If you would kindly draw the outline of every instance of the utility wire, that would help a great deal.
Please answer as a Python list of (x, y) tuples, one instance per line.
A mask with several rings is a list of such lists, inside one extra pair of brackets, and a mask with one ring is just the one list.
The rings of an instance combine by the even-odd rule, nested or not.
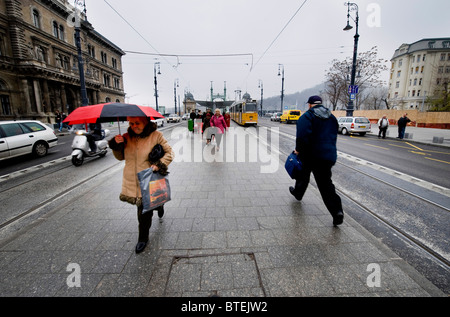
[[(256, 67), (273, 45), (278, 39), (284, 31), (289, 25), (303, 7), (306, 3), (309, 0), (304, 0), (304, 1), (294, 14), (289, 20), (283, 28), (276, 37), (271, 43), (258, 60), (255, 64), (253, 68)], [(250, 73), (252, 70), (251, 68)]]

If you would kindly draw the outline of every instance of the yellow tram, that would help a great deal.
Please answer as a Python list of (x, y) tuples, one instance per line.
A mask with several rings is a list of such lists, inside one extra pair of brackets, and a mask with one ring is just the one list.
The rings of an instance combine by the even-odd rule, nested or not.
[(232, 104), (230, 108), (230, 113), (231, 119), (240, 125), (245, 126), (249, 126), (251, 125), (256, 126), (258, 123), (258, 113), (257, 111), (258, 105), (256, 101), (240, 101)]

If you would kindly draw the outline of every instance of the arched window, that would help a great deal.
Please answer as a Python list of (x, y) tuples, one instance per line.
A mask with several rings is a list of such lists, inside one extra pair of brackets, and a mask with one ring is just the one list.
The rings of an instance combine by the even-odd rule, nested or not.
[(59, 27), (56, 21), (54, 21), (53, 24), (53, 35), (57, 38), (59, 38)]
[(35, 27), (40, 29), (41, 28), (40, 23), (40, 15), (38, 10), (34, 9), (33, 9), (32, 13), (33, 23)]

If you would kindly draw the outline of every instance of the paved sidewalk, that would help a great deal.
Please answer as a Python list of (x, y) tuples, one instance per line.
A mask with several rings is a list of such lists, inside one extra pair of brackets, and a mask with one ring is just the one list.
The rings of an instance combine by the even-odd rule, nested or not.
[[(406, 132), (404, 141), (413, 141), (419, 143), (426, 144), (430, 144), (438, 146), (446, 147), (450, 147), (450, 130), (446, 129), (437, 129), (427, 128), (409, 127), (406, 128)], [(394, 138), (394, 139), (398, 137), (398, 126), (389, 126), (387, 137), (390, 138)], [(379, 130), (376, 124), (372, 126), (372, 131), (370, 134), (378, 136)]]
[[(446, 296), (427, 280), (348, 216), (343, 226), (336, 228), (317, 191), (311, 186), (303, 201), (298, 203), (290, 194), (288, 188), (292, 183), (279, 162), (276, 173), (262, 174), (260, 168), (268, 165), (270, 157), (260, 155), (257, 162), (249, 162), (248, 146), (240, 148), (237, 142), (233, 157), (245, 153), (247, 158), (244, 163), (227, 161), (225, 149), (215, 154), (210, 145), (201, 157), (192, 156), (197, 162), (174, 162), (170, 167), (170, 178), (173, 200), (165, 206), (166, 214), (161, 224), (155, 215), (150, 237), (150, 244), (142, 254), (136, 255), (134, 251), (137, 237), (136, 207), (119, 202), (123, 164), (98, 178), (82, 196), (76, 196), (7, 241), (0, 241), (0, 296), (83, 296), (186, 297), (219, 295), (223, 297), (360, 296)], [(198, 136), (170, 140), (177, 154), (189, 148), (202, 149), (205, 145)], [(222, 154), (225, 162), (213, 161)]]

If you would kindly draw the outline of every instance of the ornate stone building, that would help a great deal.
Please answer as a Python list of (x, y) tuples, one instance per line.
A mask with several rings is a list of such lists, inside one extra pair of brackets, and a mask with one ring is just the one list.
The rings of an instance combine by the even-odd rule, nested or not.
[(396, 50), (392, 60), (392, 65), (389, 84), (389, 102), (392, 107), (397, 110), (416, 109), (422, 111), (427, 111), (430, 106), (427, 101), (431, 99), (435, 99), (445, 91), (448, 93), (448, 85), (450, 81), (450, 38), (432, 38), (430, 39), (423, 39), (411, 44), (403, 44)]
[[(81, 106), (81, 90), (77, 51), (75, 39), (74, 8), (67, 0), (1, 0), (0, 8), (0, 120), (23, 119), (36, 119), (45, 122), (54, 122), (54, 114), (57, 110), (66, 114)], [(125, 95), (123, 85), (122, 58), (125, 53), (118, 47), (95, 30), (81, 12), (81, 43), (87, 92), (90, 104), (109, 102), (124, 102)]]

